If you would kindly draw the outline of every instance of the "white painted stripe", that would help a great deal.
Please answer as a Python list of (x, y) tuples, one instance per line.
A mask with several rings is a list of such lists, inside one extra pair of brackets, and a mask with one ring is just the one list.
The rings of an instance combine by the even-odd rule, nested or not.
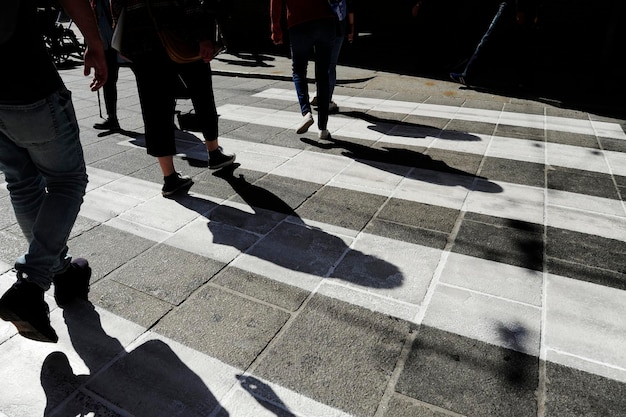
[[(393, 145), (412, 146), (461, 151), (467, 153), (513, 160), (544, 164), (547, 151), (549, 163), (556, 166), (588, 171), (626, 175), (626, 169), (622, 165), (623, 157), (618, 153), (554, 143), (547, 143), (516, 138), (468, 133), (449, 136), (450, 132), (419, 126), (395, 126), (391, 123), (381, 126), (363, 120), (347, 118), (339, 115), (330, 118), (328, 128), (330, 132), (339, 138), (352, 138)], [(295, 130), (301, 119), (300, 113), (273, 109), (234, 105), (224, 105), (219, 107), (218, 111), (222, 119)], [(346, 144), (346, 149), (350, 151), (350, 144)], [(341, 142), (336, 143), (341, 148)], [(299, 140), (297, 136), (293, 140)]]
[[(402, 101), (334, 95), (333, 100), (340, 106), (345, 106), (356, 109), (398, 113), (402, 113), (403, 108), (408, 114), (420, 116), (490, 123), (496, 123), (522, 127), (544, 129), (592, 135), (603, 137), (619, 139), (626, 139), (626, 134), (619, 124), (615, 123), (572, 118), (490, 110), (424, 103), (417, 103)], [(295, 102), (295, 94), (293, 90), (272, 88), (253, 95), (258, 97)]]

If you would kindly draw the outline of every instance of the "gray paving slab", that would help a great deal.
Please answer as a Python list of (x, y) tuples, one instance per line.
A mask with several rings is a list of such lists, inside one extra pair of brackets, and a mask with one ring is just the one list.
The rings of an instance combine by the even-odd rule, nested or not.
[[(395, 417), (490, 416), (622, 416), (626, 394), (624, 233), (626, 229), (625, 121), (526, 99), (476, 91), (443, 81), (340, 66), (336, 99), (341, 111), (331, 116), (332, 140), (318, 141), (314, 130), (299, 136), (292, 131), (299, 118), (288, 58), (274, 57), (266, 68), (237, 65), (241, 57), (225, 54), (212, 63), (223, 147), (237, 151), (239, 164), (230, 173), (207, 170), (204, 143), (192, 132), (178, 133), (176, 167), (195, 179), (189, 194), (166, 200), (160, 196), (162, 178), (153, 158), (146, 155), (142, 120), (133, 73), (126, 67), (119, 73), (119, 115), (124, 132), (98, 132), (91, 127), (99, 119), (97, 96), (89, 91), (81, 67), (61, 72), (73, 92), (90, 174), (89, 190), (69, 243), (72, 255), (88, 257), (94, 270), (89, 301), (60, 310), (47, 295), (60, 342), (52, 346), (22, 339), (11, 325), (0, 321), (0, 355), (13, 359), (0, 364), (4, 390), (0, 390), (0, 415), (12, 417), (88, 415), (115, 416)], [(5, 291), (16, 277), (10, 266), (27, 248), (13, 217), (0, 218), (0, 288)], [(0, 184), (0, 198), (9, 213), (6, 184)], [(193, 107), (181, 98), (176, 109), (185, 112)]]
[(254, 373), (264, 378), (273, 380), (328, 404), (356, 415), (374, 415), (411, 327), (408, 323), (368, 311), (327, 297), (315, 296), (281, 334), (255, 368)]

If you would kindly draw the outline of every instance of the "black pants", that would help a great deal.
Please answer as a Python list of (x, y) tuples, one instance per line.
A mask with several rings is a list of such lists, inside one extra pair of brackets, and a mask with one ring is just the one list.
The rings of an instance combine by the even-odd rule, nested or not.
[(117, 83), (119, 75), (119, 70), (118, 53), (114, 48), (110, 48), (104, 51), (107, 65), (108, 75), (106, 83), (102, 87), (106, 111), (107, 113), (108, 119), (117, 120)]
[(206, 142), (217, 140), (218, 134), (218, 118), (211, 79), (212, 73), (209, 65), (201, 61), (188, 64), (177, 64), (170, 60), (165, 53), (156, 52), (133, 58), (133, 68), (136, 79), (145, 128), (146, 145), (148, 154), (157, 157), (176, 155), (176, 149), (174, 131), (174, 121), (176, 93), (181, 79), (185, 84), (199, 121), (202, 125), (201, 131)]

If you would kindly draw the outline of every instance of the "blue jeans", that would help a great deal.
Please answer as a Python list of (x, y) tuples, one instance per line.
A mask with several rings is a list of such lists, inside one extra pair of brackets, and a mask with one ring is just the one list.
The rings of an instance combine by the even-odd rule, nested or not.
[(26, 105), (16, 105), (0, 104), (0, 168), (4, 174), (18, 223), (29, 244), (28, 252), (15, 263), (19, 275), (47, 290), (50, 286), (54, 275), (65, 270), (69, 264), (67, 241), (80, 209), (87, 184), (86, 168), (79, 136), (79, 130), (69, 90), (63, 88), (45, 99)]
[(328, 106), (330, 99), (329, 71), (332, 48), (336, 35), (336, 22), (331, 19), (321, 19), (294, 26), (289, 31), (291, 46), (293, 79), (302, 114), (311, 112), (311, 107), (308, 89), (307, 70), (310, 55), (313, 50), (315, 57), (315, 79), (317, 86), (318, 112), (318, 127), (321, 131), (327, 128), (328, 116)]
[(339, 23), (339, 31), (337, 35), (334, 40), (331, 52), (331, 57), (329, 71), (329, 97), (331, 101), (332, 99), (336, 82), (336, 78), (337, 74), (336, 69), (342, 45), (347, 33), (347, 18)]

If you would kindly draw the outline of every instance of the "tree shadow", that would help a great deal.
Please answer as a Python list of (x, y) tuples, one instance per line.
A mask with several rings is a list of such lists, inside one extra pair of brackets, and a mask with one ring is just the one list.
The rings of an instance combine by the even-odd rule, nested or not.
[[(70, 417), (78, 415), (111, 416), (111, 410), (97, 400), (102, 398), (135, 417), (147, 417), (183, 415), (188, 416), (207, 416), (220, 404), (199, 376), (188, 367), (165, 342), (158, 340), (149, 340), (127, 353), (119, 340), (106, 334), (102, 327), (99, 314), (91, 303), (86, 301), (76, 301), (64, 309), (63, 313), (73, 347), (89, 369), (89, 375), (75, 375), (65, 354), (57, 351), (47, 356), (42, 366), (40, 379), (48, 402), (43, 416)], [(75, 392), (79, 393), (69, 401), (65, 400)], [(221, 415), (227, 417), (228, 413), (223, 409)], [(94, 397), (88, 396), (85, 392), (95, 393)]]
[[(379, 288), (395, 288), (403, 285), (404, 277), (398, 267), (384, 260), (349, 247), (344, 240), (319, 228), (308, 224), (284, 201), (270, 191), (247, 181), (243, 175), (234, 176), (234, 171), (240, 165), (233, 164), (212, 174), (225, 180), (245, 203), (252, 209), (252, 213), (229, 205), (217, 205), (213, 202), (196, 196), (175, 196), (174, 200), (189, 209), (196, 211), (209, 219), (208, 227), (212, 234), (214, 243), (231, 246), (246, 254), (294, 271), (324, 278), (329, 276), (361, 286)], [(339, 268), (340, 261), (346, 259), (359, 264), (353, 268)]]
[[(315, 147), (328, 150), (333, 149), (344, 149), (342, 155), (379, 169), (398, 175), (398, 166), (402, 166), (416, 169), (407, 178), (418, 180), (444, 186), (462, 186), (470, 190), (491, 193), (499, 193), (503, 191), (502, 187), (497, 184), (487, 180), (487, 178), (475, 175), (448, 165), (442, 161), (434, 159), (428, 155), (408, 149), (391, 147), (377, 148), (339, 139), (329, 136), (327, 142), (318, 141), (307, 138), (300, 138), (303, 142)], [(481, 180), (479, 184), (474, 184), (476, 179)], [(440, 173), (445, 175), (434, 175), (433, 172)]]
[(441, 129), (426, 125), (382, 118), (360, 111), (347, 111), (340, 114), (350, 117), (359, 119), (371, 123), (368, 129), (390, 136), (414, 138), (432, 137), (443, 140), (466, 141), (481, 141), (482, 139), (478, 136), (465, 132)]

